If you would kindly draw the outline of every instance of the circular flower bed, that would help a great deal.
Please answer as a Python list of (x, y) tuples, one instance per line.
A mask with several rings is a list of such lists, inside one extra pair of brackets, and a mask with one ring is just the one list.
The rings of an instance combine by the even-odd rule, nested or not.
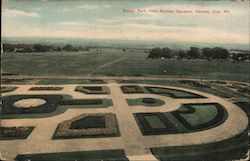
[(141, 100), (145, 103), (150, 104), (155, 104), (156, 103), (156, 99), (152, 98), (143, 98), (143, 100)]
[(15, 102), (14, 103), (13, 105), (18, 108), (32, 108), (40, 106), (45, 104), (46, 102), (47, 101), (43, 99), (33, 98), (29, 98), (27, 99), (22, 99)]

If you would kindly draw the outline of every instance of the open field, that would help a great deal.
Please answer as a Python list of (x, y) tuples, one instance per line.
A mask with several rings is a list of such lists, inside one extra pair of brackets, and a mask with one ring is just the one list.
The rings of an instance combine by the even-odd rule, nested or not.
[(249, 80), (249, 62), (237, 62), (225, 61), (221, 62), (216, 60), (209, 61), (205, 60), (159, 60), (147, 59), (148, 54), (141, 51), (135, 52), (122, 52), (119, 50), (108, 51), (102, 52), (91, 51), (87, 52), (62, 52), (40, 53), (25, 53), (21, 54), (9, 53), (4, 53), (2, 56), (2, 68), (5, 73), (24, 75), (47, 76), (84, 76), (88, 75), (101, 76), (145, 76), (149, 75), (154, 76), (163, 76), (186, 77), (214, 79), (234, 80), (248, 82)]

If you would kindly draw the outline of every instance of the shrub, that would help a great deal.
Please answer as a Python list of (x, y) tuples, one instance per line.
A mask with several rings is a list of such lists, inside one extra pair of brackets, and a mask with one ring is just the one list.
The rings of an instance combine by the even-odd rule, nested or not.
[(143, 102), (148, 104), (152, 104), (156, 103), (156, 99), (152, 98), (143, 98)]

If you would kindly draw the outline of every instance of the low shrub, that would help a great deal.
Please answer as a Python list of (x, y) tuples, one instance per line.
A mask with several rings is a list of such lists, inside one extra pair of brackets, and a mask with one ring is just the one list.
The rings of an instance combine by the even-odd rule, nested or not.
[(127, 94), (140, 93), (144, 93), (143, 89), (139, 86), (137, 85), (124, 85), (122, 86), (121, 87), (121, 88), (123, 92), (123, 93)]
[(47, 91), (45, 90), (50, 91), (59, 91), (63, 89), (63, 87), (32, 87), (29, 89), (30, 91), (39, 90), (37, 91), (42, 90), (43, 92), (43, 90)]
[(60, 102), (60, 105), (93, 105), (102, 104), (103, 102), (103, 100), (99, 99), (74, 99), (72, 100), (64, 100)]

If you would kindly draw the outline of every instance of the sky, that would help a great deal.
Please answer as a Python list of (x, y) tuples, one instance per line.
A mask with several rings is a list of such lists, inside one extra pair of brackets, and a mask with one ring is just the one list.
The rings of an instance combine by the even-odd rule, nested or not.
[[(147, 0), (143, 1), (137, 0), (104, 0), (100, 1), (94, 0), (89, 1), (83, 0), (79, 1), (75, 0), (68, 1), (64, 0), (2, 0), (2, 24), (1, 22), (2, 37), (32, 37), (55, 38), (77, 38), (87, 40), (138, 40), (142, 41), (183, 42), (222, 43), (249, 44), (249, 30), (250, 26), (249, 2), (217, 1), (185, 1)], [(176, 13), (177, 10), (184, 12), (191, 11), (193, 13)], [(208, 11), (211, 13), (196, 13), (197, 10), (206, 12)], [(175, 12), (173, 13), (166, 13), (167, 10)], [(166, 11), (162, 14), (160, 10)], [(224, 13), (225, 9), (229, 12)]]

